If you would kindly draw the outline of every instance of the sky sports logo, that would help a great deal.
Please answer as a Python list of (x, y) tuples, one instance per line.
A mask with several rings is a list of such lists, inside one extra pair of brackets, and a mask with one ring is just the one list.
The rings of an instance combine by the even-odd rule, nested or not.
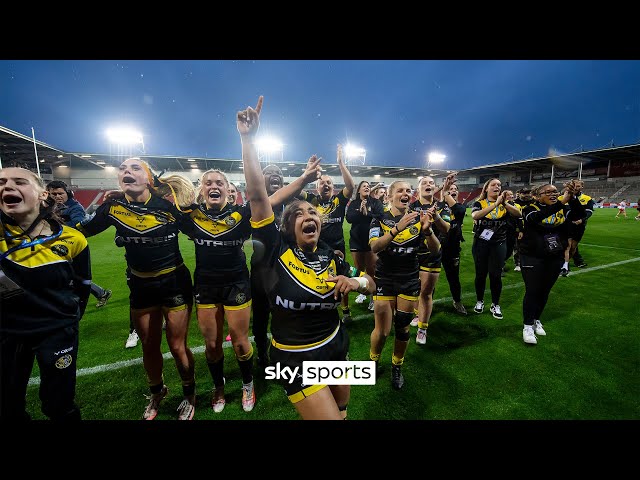
[(284, 380), (291, 384), (300, 377), (303, 385), (314, 385), (318, 384), (327, 385), (375, 385), (376, 381), (376, 367), (374, 361), (304, 361), (302, 367), (297, 366), (293, 368), (288, 366), (283, 366), (279, 361), (273, 366), (265, 367), (265, 379), (270, 380)]

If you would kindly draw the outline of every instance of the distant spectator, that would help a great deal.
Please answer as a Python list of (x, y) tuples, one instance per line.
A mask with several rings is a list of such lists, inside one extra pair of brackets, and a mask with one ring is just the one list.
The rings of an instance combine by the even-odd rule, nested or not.
[(618, 212), (615, 218), (617, 218), (621, 215), (620, 214), (624, 215), (625, 218), (627, 218), (626, 211), (627, 204), (626, 199), (623, 199), (618, 205)]
[[(48, 183), (46, 187), (50, 196), (56, 201), (56, 212), (61, 218), (65, 225), (75, 228), (77, 224), (89, 218), (83, 207), (74, 197), (73, 193), (63, 181), (54, 180)], [(95, 307), (100, 308), (104, 306), (110, 298), (112, 294), (111, 290), (105, 289), (92, 282), (91, 285), (91, 293), (98, 301)]]

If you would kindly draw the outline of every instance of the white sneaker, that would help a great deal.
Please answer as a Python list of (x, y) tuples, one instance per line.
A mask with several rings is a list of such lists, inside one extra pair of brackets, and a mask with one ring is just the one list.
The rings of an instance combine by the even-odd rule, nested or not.
[(373, 297), (370, 301), (368, 308), (369, 311), (374, 311), (374, 302)]
[(546, 334), (545, 330), (544, 330), (543, 326), (539, 320), (535, 320), (534, 323), (535, 334), (541, 336), (545, 336)]
[(491, 304), (490, 311), (495, 319), (503, 319), (503, 317), (500, 306), (495, 304)]
[(418, 326), (419, 320), (417, 316), (415, 318), (414, 317), (410, 323), (410, 326), (414, 327)]
[(516, 265), (514, 268), (514, 271), (520, 272), (521, 270), (521, 269), (520, 265)]
[(484, 308), (484, 304), (483, 301), (477, 301), (475, 306), (474, 307), (474, 312), (479, 314), (483, 312)]
[(224, 410), (226, 403), (224, 392), (224, 385), (226, 382), (226, 378), (223, 378), (223, 386), (214, 389), (211, 402), (211, 406), (215, 413), (220, 413)]
[(250, 412), (254, 407), (256, 399), (255, 391), (253, 381), (248, 384), (243, 384), (242, 388), (243, 392), (242, 397), (242, 407), (245, 412)]
[(135, 329), (129, 335), (127, 340), (125, 344), (125, 348), (133, 348), (137, 346), (139, 339), (138, 335)]
[(363, 304), (367, 297), (365, 296), (367, 295), (362, 294), (360, 294), (356, 297), (355, 302), (358, 304)]
[(525, 325), (523, 329), (523, 339), (525, 343), (530, 344), (537, 344), (537, 341), (536, 337), (534, 333), (534, 329), (532, 325)]
[(422, 344), (422, 345), (426, 344), (427, 332), (427, 330), (423, 328), (419, 328), (417, 334), (416, 339), (416, 343), (418, 344)]

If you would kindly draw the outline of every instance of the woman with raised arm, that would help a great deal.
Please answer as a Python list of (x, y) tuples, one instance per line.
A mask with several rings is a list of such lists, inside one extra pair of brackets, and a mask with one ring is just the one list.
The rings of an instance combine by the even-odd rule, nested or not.
[(74, 403), (79, 339), (79, 322), (86, 308), (91, 283), (90, 256), (87, 241), (76, 229), (61, 224), (60, 219), (54, 215), (55, 200), (49, 198), (42, 179), (24, 168), (5, 168), (0, 170), (0, 423), (29, 420), (30, 416), (25, 409), (27, 388), (34, 361), (38, 363), (40, 378), (39, 394), (42, 412), (53, 421), (81, 420), (80, 408)]
[(401, 370), (409, 340), (409, 327), (418, 302), (420, 291), (419, 263), (417, 253), (420, 245), (425, 245), (431, 253), (440, 250), (440, 244), (431, 227), (433, 219), (430, 211), (421, 216), (419, 211), (410, 211), (411, 187), (409, 183), (402, 181), (395, 181), (389, 187), (389, 208), (385, 211), (381, 220), (374, 219), (370, 227), (369, 242), (373, 252), (378, 255), (375, 272), (377, 288), (374, 298), (374, 311), (375, 325), (371, 335), (370, 359), (378, 363), (393, 323), (395, 330), (395, 338), (392, 361), (391, 383), (394, 389), (401, 389), (405, 383)]
[[(300, 371), (305, 361), (346, 361), (348, 354), (348, 335), (337, 312), (342, 296), (354, 290), (364, 294), (373, 293), (375, 286), (372, 279), (365, 272), (356, 278), (349, 278), (348, 274), (357, 274), (355, 269), (334, 253), (333, 249), (319, 240), (322, 223), (317, 210), (309, 202), (298, 200), (291, 202), (285, 209), (280, 230), (275, 226), (273, 210), (269, 201), (254, 142), (264, 97), (260, 97), (255, 109), (250, 107), (237, 113), (237, 128), (241, 136), (245, 178), (252, 216), (251, 221), (254, 238), (266, 245), (263, 261), (274, 274), (274, 282), (266, 286), (272, 313), (272, 345), (270, 353), (272, 364)], [(350, 396), (350, 385), (304, 385), (301, 376), (280, 379), (290, 400), (303, 419), (344, 419)]]
[(549, 294), (560, 273), (564, 259), (564, 253), (569, 243), (570, 221), (569, 211), (575, 219), (584, 216), (585, 207), (577, 196), (581, 188), (573, 180), (565, 184), (565, 192), (560, 201), (558, 189), (552, 184), (544, 184), (533, 190), (535, 202), (523, 208), (524, 225), (524, 235), (520, 242), (520, 259), (521, 271), (525, 285), (525, 294), (523, 300), (523, 341), (528, 344), (537, 344), (536, 335), (545, 337), (546, 333), (540, 320), (548, 299)]
[(456, 173), (448, 175), (443, 186), (443, 201), (445, 201), (451, 210), (451, 217), (450, 228), (445, 239), (442, 243), (442, 265), (446, 275), (452, 297), (454, 310), (463, 315), (467, 314), (466, 309), (461, 300), (461, 286), (459, 274), (460, 262), (461, 244), (464, 240), (462, 232), (462, 226), (466, 212), (466, 208), (462, 204), (458, 203), (459, 190), (456, 184)]
[[(361, 271), (366, 271), (369, 275), (373, 277), (375, 270), (376, 255), (372, 252), (368, 242), (371, 223), (373, 219), (381, 219), (384, 212), (382, 202), (370, 195), (370, 184), (366, 181), (361, 181), (356, 192), (356, 198), (349, 203), (346, 213), (346, 219), (351, 225), (349, 244), (350, 249), (354, 262), (356, 268)], [(355, 301), (360, 304), (366, 300), (366, 295), (359, 294)], [(368, 309), (373, 311), (373, 298), (372, 296)]]
[(472, 249), (476, 272), (475, 277), (475, 286), (477, 301), (473, 311), (479, 314), (484, 311), (484, 297), (487, 274), (489, 277), (492, 301), (490, 311), (494, 318), (502, 319), (503, 317), (499, 303), (502, 287), (501, 275), (506, 255), (507, 214), (517, 218), (522, 216), (520, 211), (512, 202), (513, 195), (511, 191), (501, 191), (501, 183), (499, 179), (493, 178), (485, 182), (478, 201), (473, 204), (472, 211), (472, 217), (474, 221), (474, 238)]
[[(193, 204), (194, 192), (192, 183), (182, 176), (173, 175), (161, 180), (152, 173), (147, 163), (137, 157), (126, 159), (119, 167), (118, 176), (119, 185), (124, 195), (113, 195), (98, 208), (94, 217), (79, 224), (77, 228), (87, 236), (95, 235), (114, 225), (116, 231), (116, 245), (125, 247), (125, 258), (127, 262), (127, 281), (130, 291), (130, 308), (137, 332), (142, 342), (143, 362), (150, 391), (149, 402), (142, 416), (143, 420), (153, 420), (157, 416), (160, 403), (169, 392), (163, 378), (163, 359), (161, 348), (163, 317), (166, 321), (166, 339), (181, 379), (184, 399), (178, 407), (178, 420), (192, 420), (195, 409), (195, 384), (193, 355), (187, 345), (187, 333), (193, 299), (191, 275), (182, 258), (178, 243), (178, 231), (184, 212), (180, 207)], [(176, 205), (163, 198), (169, 185)], [(166, 184), (160, 193), (157, 189), (162, 183)]]
[[(256, 399), (253, 378), (253, 349), (248, 337), (252, 299), (249, 274), (243, 247), (251, 232), (250, 219), (250, 203), (236, 205), (229, 192), (231, 185), (224, 173), (218, 170), (210, 170), (201, 175), (199, 197), (204, 200), (187, 216), (182, 229), (195, 242), (196, 260), (194, 279), (194, 289), (198, 323), (205, 340), (205, 354), (208, 366), (214, 382), (214, 390), (211, 403), (213, 411), (220, 414), (225, 406), (224, 355), (222, 345), (225, 315), (229, 327), (230, 337), (242, 377), (242, 409), (249, 413), (254, 407)], [(276, 192), (269, 200), (275, 204), (287, 195), (295, 193), (307, 183), (308, 179), (315, 178), (319, 160), (315, 159), (311, 170), (307, 169), (302, 176)]]

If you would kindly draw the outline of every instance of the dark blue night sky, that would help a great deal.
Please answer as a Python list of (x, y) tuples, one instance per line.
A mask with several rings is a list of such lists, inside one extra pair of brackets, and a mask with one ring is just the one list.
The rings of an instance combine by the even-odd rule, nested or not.
[(453, 61), (405, 60), (371, 61), (348, 60), (328, 61), (267, 60), (213, 61), (110, 61), (0, 61), (0, 125), (30, 136), (34, 126), (37, 139), (70, 152), (109, 153), (110, 146), (104, 132), (110, 126), (125, 124), (137, 127), (143, 133), (147, 154), (239, 159), (241, 150), (235, 123), (236, 111), (256, 102), (258, 95), (265, 95), (260, 133), (271, 133), (284, 141), (284, 161), (304, 161), (314, 152), (334, 163), (336, 143), (351, 141), (367, 149), (367, 165), (422, 167), (428, 152), (435, 149), (447, 155), (445, 168), (456, 169), (547, 155), (553, 148), (561, 153), (632, 143), (640, 142), (640, 61), (516, 61), (494, 60)]

